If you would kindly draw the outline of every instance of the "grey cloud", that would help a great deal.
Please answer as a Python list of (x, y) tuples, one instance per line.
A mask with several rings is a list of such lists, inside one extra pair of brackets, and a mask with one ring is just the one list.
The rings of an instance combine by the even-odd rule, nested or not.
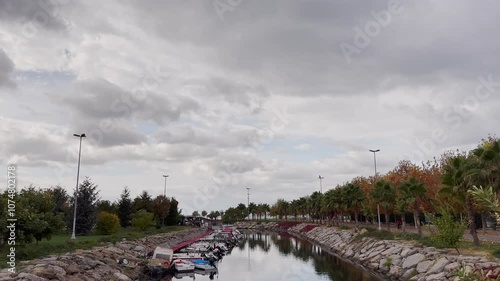
[(208, 146), (218, 148), (248, 148), (258, 144), (258, 130), (254, 128), (245, 126), (230, 126), (230, 125), (220, 128), (203, 128), (187, 125), (181, 125), (177, 126), (171, 126), (163, 128), (156, 133), (155, 138), (158, 142), (162, 142), (170, 144), (177, 144), (181, 143), (190, 144), (201, 146)]
[(134, 118), (146, 121), (150, 120), (163, 125), (165, 122), (178, 120), (182, 114), (197, 110), (199, 106), (197, 102), (190, 98), (185, 97), (169, 98), (154, 92), (147, 92), (144, 96), (139, 97), (128, 91), (124, 90), (117, 85), (103, 79), (91, 79), (76, 82), (74, 92), (67, 94), (50, 95), (51, 99), (56, 103), (62, 103), (69, 107), (73, 112), (77, 112), (79, 118), (100, 120), (101, 119), (124, 119), (126, 120)]
[[(183, 1), (180, 9), (177, 2), (162, 3), (157, 7), (155, 2), (149, 2), (136, 8), (142, 16), (163, 14), (167, 25), (182, 22), (182, 28), (164, 28), (155, 21), (145, 20), (144, 24), (166, 40), (173, 42), (180, 42), (209, 49), (204, 57), (209, 62), (218, 64), (230, 70), (267, 80), (264, 86), (272, 91), (280, 90), (283, 95), (328, 95), (365, 94), (375, 90), (388, 90), (403, 85), (437, 85), (450, 82), (442, 79), (443, 72), (453, 79), (475, 79), (478, 72), (498, 73), (498, 59), (496, 55), (500, 42), (494, 31), (497, 27), (495, 11), (500, 7), (497, 2), (461, 3), (464, 7), (456, 11), (453, 17), (443, 19), (442, 10), (435, 7), (455, 5), (450, 1), (442, 3), (401, 1), (402, 13), (392, 16), (390, 25), (382, 28), (379, 35), (371, 39), (370, 44), (361, 50), (361, 54), (353, 56), (353, 62), (349, 65), (339, 47), (341, 41), (354, 45), (355, 27), (363, 29), (366, 23), (375, 20), (371, 13), (386, 9), (388, 2), (381, 0), (368, 2), (336, 1), (315, 1), (311, 3), (298, 1), (246, 1), (227, 14), (223, 22), (219, 19), (213, 6), (208, 3), (200, 4), (190, 1)], [(459, 18), (476, 18), (479, 24), (473, 24)], [(420, 19), (415, 25), (415, 18)], [(386, 82), (391, 77), (391, 83)]]
[(228, 79), (217, 77), (213, 77), (207, 80), (193, 80), (186, 82), (191, 85), (198, 85), (201, 89), (200, 94), (212, 97), (215, 96), (221, 96), (229, 103), (237, 103), (242, 104), (248, 107), (261, 105), (263, 99), (269, 96), (268, 90), (263, 85), (249, 85), (232, 81)]
[(37, 28), (43, 28), (56, 31), (66, 30), (67, 25), (62, 16), (61, 11), (64, 5), (65, 1), (61, 1), (41, 0), (37, 1), (25, 0), (15, 0), (17, 1), (2, 0), (0, 3), (0, 21), (6, 22), (17, 21), (23, 24), (30, 21)]
[(7, 55), (1, 47), (0, 50), (0, 87), (4, 86), (5, 87), (12, 88), (16, 87), (16, 85), (14, 81), (10, 78), (11, 73), (14, 71), (14, 64), (10, 58)]

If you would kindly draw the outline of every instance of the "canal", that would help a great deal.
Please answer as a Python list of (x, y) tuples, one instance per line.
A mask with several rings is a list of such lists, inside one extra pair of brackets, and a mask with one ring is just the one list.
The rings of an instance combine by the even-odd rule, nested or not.
[(187, 274), (183, 278), (181, 274), (163, 280), (208, 280), (231, 281), (237, 280), (246, 281), (314, 281), (318, 280), (347, 281), (379, 281), (384, 280), (333, 256), (307, 241), (283, 234), (269, 233), (251, 233), (245, 233), (245, 239), (240, 245), (233, 248), (232, 252), (220, 261), (217, 275)]

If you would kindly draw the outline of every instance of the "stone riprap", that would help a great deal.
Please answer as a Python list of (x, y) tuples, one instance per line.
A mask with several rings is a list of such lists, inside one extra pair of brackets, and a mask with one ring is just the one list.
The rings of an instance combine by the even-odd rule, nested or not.
[[(35, 281), (58, 280), (78, 281), (97, 280), (135, 280), (142, 269), (141, 263), (146, 255), (160, 245), (170, 247), (195, 238), (200, 236), (206, 231), (199, 228), (191, 228), (186, 230), (150, 236), (135, 240), (129, 241), (123, 241), (87, 250), (78, 250), (74, 252), (55, 256), (49, 256), (44, 258), (22, 262), (18, 271), (14, 274), (10, 273), (5, 269), (0, 272), (0, 280), (18, 280)], [(124, 264), (123, 259), (127, 259)]]
[(285, 231), (291, 234), (308, 240), (313, 243), (317, 244), (342, 258), (370, 271), (377, 275), (386, 277), (392, 280), (431, 281), (438, 280), (458, 280), (456, 274), (459, 269), (464, 269), (468, 271), (481, 270), (492, 276), (498, 276), (500, 271), (500, 264), (488, 261), (485, 257), (460, 255), (456, 252), (428, 247), (424, 247), (412, 241), (392, 240), (377, 240), (369, 238), (354, 239), (358, 234), (366, 231), (343, 230), (332, 227), (300, 223), (252, 222), (238, 222), (237, 227), (244, 229), (258, 229), (278, 231)]

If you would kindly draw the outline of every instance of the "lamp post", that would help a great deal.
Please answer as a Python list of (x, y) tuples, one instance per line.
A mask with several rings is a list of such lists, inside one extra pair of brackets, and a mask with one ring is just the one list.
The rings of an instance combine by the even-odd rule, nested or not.
[(320, 193), (322, 193), (322, 179), (324, 179), (324, 176), (323, 178), (320, 174), (319, 177), (318, 177), (320, 181)]
[(167, 178), (170, 176), (168, 175), (163, 175), (164, 179), (165, 178), (164, 190), (164, 194), (163, 194), (165, 198), (166, 196), (166, 184)]
[(78, 160), (77, 177), (76, 186), (74, 196), (74, 209), (73, 220), (72, 233), (71, 240), (76, 240), (75, 227), (76, 229), (76, 218), (77, 204), (77, 200), (79, 184), (79, 174), (80, 166), (81, 150), (82, 138), (86, 137), (86, 135), (85, 134), (77, 135), (79, 134), (75, 134), (72, 136), (79, 137), (79, 151)]
[(248, 215), (248, 219), (250, 219), (250, 215), (249, 202), (249, 196), (250, 196), (249, 192), (250, 188), (247, 187), (246, 190), (247, 188), (247, 201)]
[[(320, 174), (318, 177), (320, 181), (320, 192), (322, 195), (322, 179), (324, 179), (324, 176), (323, 178)], [(321, 223), (323, 223), (323, 214), (321, 214), (321, 218), (319, 219), (321, 219)]]
[[(376, 152), (379, 152), (380, 150), (381, 149), (378, 149), (374, 150), (368, 150), (373, 153), (374, 157), (374, 163), (375, 171), (374, 180), (374, 184), (376, 183), (377, 175), (376, 156)], [(380, 205), (378, 202), (377, 206), (378, 220), (378, 229), (381, 230), (380, 210)]]

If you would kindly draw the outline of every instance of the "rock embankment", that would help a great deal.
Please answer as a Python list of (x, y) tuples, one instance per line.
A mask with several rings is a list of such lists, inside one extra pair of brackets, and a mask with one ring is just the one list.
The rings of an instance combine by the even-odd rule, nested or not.
[(188, 240), (193, 239), (202, 235), (205, 231), (198, 228), (194, 228), (176, 232), (155, 235), (131, 241), (124, 241), (95, 248), (88, 250), (78, 250), (72, 253), (68, 253), (56, 256), (50, 256), (40, 259), (23, 262), (18, 270), (15, 274), (10, 274), (4, 269), (0, 274), (0, 280), (18, 280), (35, 281), (58, 280), (78, 281), (97, 280), (134, 280), (139, 274), (142, 268), (140, 263), (148, 253), (154, 250), (156, 246), (163, 245), (172, 246)]
[(241, 222), (237, 227), (249, 229), (265, 229), (286, 231), (290, 234), (304, 238), (316, 244), (353, 263), (379, 275), (387, 277), (393, 280), (427, 281), (444, 280), (458, 280), (457, 273), (459, 269), (468, 272), (483, 270), (486, 275), (493, 277), (499, 276), (500, 270), (500, 264), (488, 261), (485, 257), (459, 255), (455, 252), (429, 247), (424, 247), (411, 241), (391, 240), (377, 240), (369, 238), (355, 238), (358, 234), (351, 230), (341, 230), (337, 228), (309, 224), (269, 223)]

